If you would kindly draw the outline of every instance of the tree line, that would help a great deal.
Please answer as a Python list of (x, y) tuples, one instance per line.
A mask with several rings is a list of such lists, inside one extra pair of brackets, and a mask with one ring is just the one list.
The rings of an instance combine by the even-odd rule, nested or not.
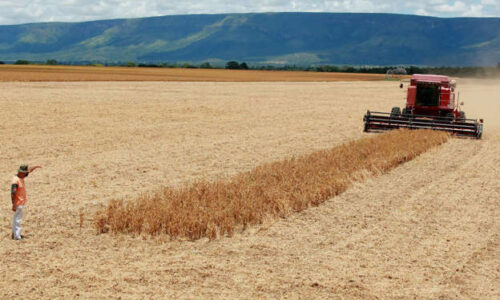
[[(500, 77), (500, 62), (494, 67), (473, 66), (459, 67), (442, 66), (438, 67), (408, 66), (352, 66), (346, 65), (342, 66), (334, 65), (321, 65), (309, 66), (287, 65), (265, 65), (257, 64), (250, 67), (246, 62), (228, 61), (223, 67), (219, 64), (213, 66), (210, 62), (205, 62), (200, 64), (182, 63), (170, 63), (166, 62), (160, 63), (138, 63), (134, 62), (116, 63), (75, 62), (59, 62), (54, 59), (49, 59), (44, 62), (33, 62), (26, 60), (18, 60), (13, 63), (19, 65), (37, 64), (40, 65), (80, 65), (103, 66), (138, 67), (163, 68), (188, 68), (213, 69), (252, 70), (294, 71), (325, 72), (361, 73), (378, 74), (385, 74), (395, 69), (404, 69), (408, 75), (417, 74), (440, 74), (452, 76), (477, 77), (488, 77), (495, 76)], [(0, 64), (5, 64), (5, 62), (0, 61)]]

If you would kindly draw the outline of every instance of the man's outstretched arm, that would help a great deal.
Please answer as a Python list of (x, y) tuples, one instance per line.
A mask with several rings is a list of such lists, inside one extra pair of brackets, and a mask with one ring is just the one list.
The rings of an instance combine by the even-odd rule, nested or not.
[(35, 169), (40, 168), (42, 167), (40, 166), (32, 166), (34, 167), (30, 167), (28, 171), (30, 173), (34, 171)]

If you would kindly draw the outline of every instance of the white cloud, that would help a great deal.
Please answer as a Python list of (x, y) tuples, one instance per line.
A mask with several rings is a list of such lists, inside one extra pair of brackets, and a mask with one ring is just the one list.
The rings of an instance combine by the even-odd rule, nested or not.
[(440, 12), (445, 12), (458, 13), (456, 12), (462, 13), (467, 10), (467, 7), (464, 2), (458, 1), (452, 4), (442, 4), (435, 7), (434, 10)]
[(416, 11), (415, 12), (416, 15), (426, 16), (430, 16), (431, 14), (427, 11), (424, 9), (419, 9)]
[(477, 16), (500, 16), (500, 9), (499, 0), (431, 0), (409, 1), (391, 0), (255, 0), (203, 0), (171, 0), (167, 1), (159, 0), (22, 0), (0, 0), (0, 24), (17, 24), (22, 23), (55, 21), (72, 22), (104, 19), (141, 17), (180, 14), (225, 13), (268, 12), (287, 12), (291, 11), (318, 12), (378, 12), (426, 15), (444, 17)]
[(469, 9), (462, 14), (463, 16), (468, 17), (480, 17), (484, 15), (483, 10), (483, 6), (479, 4), (480, 5), (471, 5)]

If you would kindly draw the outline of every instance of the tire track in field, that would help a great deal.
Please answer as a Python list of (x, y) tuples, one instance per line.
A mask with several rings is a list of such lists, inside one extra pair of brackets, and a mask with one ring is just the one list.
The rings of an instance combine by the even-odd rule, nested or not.
[[(470, 299), (483, 299), (500, 296), (500, 290), (498, 286), (500, 282), (500, 269), (499, 265), (500, 249), (500, 224), (498, 220), (498, 196), (500, 192), (500, 173), (497, 168), (500, 164), (500, 139), (498, 135), (489, 135), (485, 140), (482, 149), (460, 169), (459, 177), (463, 182), (457, 189), (463, 196), (460, 204), (464, 206), (463, 210), (469, 213), (462, 216), (470, 223), (474, 223), (472, 216), (476, 216), (477, 235), (481, 237), (478, 243), (471, 242), (466, 244), (473, 249), (462, 259), (458, 261), (456, 266), (450, 266), (449, 274), (440, 284), (445, 285), (457, 295)], [(480, 205), (489, 213), (484, 213), (480, 219), (476, 208)], [(476, 193), (471, 193), (471, 186), (475, 188)], [(469, 181), (467, 186), (465, 181)]]
[[(388, 215), (368, 230), (363, 231), (352, 240), (348, 239), (345, 243), (360, 245), (357, 251), (369, 253), (362, 259), (371, 260), (369, 252), (375, 248), (386, 257), (386, 267), (368, 266), (380, 273), (384, 273), (390, 287), (379, 290), (381, 296), (387, 296), (387, 290), (395, 297), (422, 295), (421, 291), (427, 291), (429, 297), (461, 297), (461, 293), (455, 289), (444, 286), (442, 279), (450, 276), (455, 269), (477, 251), (492, 241), (490, 234), (473, 239), (476, 231), (495, 226), (495, 202), (489, 201), (490, 197), (498, 194), (498, 184), (495, 191), (495, 168), (484, 162), (492, 158), (490, 141), (455, 140), (443, 148), (437, 156), (429, 160), (425, 169), (421, 169), (422, 175), (432, 179), (430, 183), (413, 190), (405, 190), (402, 185), (388, 190), (401, 193), (402, 202), (391, 202)], [(410, 283), (415, 280), (422, 289), (417, 293)], [(481, 185), (490, 188), (484, 193), (474, 187)], [(409, 171), (405, 180), (411, 181), (415, 172)], [(468, 160), (464, 162), (454, 159), (455, 154)], [(470, 193), (478, 195), (472, 199)], [(499, 232), (497, 227), (493, 232)], [(380, 279), (380, 274), (374, 277)], [(482, 176), (475, 176), (478, 172)], [(410, 163), (407, 167), (413, 167)]]
[[(390, 184), (382, 186), (384, 189), (388, 189), (390, 209), (378, 213), (382, 214), (378, 216), (378, 220), (381, 221), (397, 217), (398, 214), (402, 207), (407, 206), (416, 202), (427, 193), (429, 189), (434, 189), (443, 183), (432, 180), (429, 183), (429, 177), (411, 177), (416, 174), (408, 174), (406, 182), (398, 182), (398, 187), (393, 187), (405, 191), (404, 194), (399, 193), (399, 197), (390, 197), (391, 188)], [(457, 171), (459, 167), (458, 163), (452, 160), (444, 160), (439, 168), (435, 170), (433, 177), (449, 177), (449, 173), (453, 172), (455, 178), (458, 176)], [(362, 239), (371, 234), (378, 227), (369, 227), (371, 228), (359, 232), (354, 240), (349, 242), (364, 240)], [(475, 156), (479, 145), (472, 145), (475, 147), (460, 148), (459, 150), (461, 154)], [(446, 149), (433, 150), (428, 156), (435, 156), (438, 151), (443, 152), (450, 151)], [(438, 161), (431, 161), (427, 163), (429, 167), (433, 166)], [(448, 145), (447, 148), (453, 147)]]
[(475, 251), (465, 263), (451, 272), (449, 277), (444, 280), (443, 283), (457, 290), (460, 295), (472, 299), (487, 299), (491, 294), (496, 298), (500, 298), (500, 292), (498, 286), (500, 279), (499, 273), (500, 273), (499, 261), (500, 253), (500, 238), (498, 231), (487, 238), (488, 242), (482, 247)]

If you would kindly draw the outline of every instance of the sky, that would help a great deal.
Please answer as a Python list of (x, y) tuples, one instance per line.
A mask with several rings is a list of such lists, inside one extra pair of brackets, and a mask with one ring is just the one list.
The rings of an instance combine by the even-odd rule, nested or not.
[(388, 13), (410, 14), (441, 17), (500, 17), (500, 0), (415, 0), (411, 1), (389, 0), (295, 0), (291, 1), (279, 0), (150, 0), (10, 0), (0, 0), (0, 25), (4, 25), (43, 22), (72, 22), (124, 18), (132, 18), (184, 14), (244, 13), (253, 12), (347, 12)]

